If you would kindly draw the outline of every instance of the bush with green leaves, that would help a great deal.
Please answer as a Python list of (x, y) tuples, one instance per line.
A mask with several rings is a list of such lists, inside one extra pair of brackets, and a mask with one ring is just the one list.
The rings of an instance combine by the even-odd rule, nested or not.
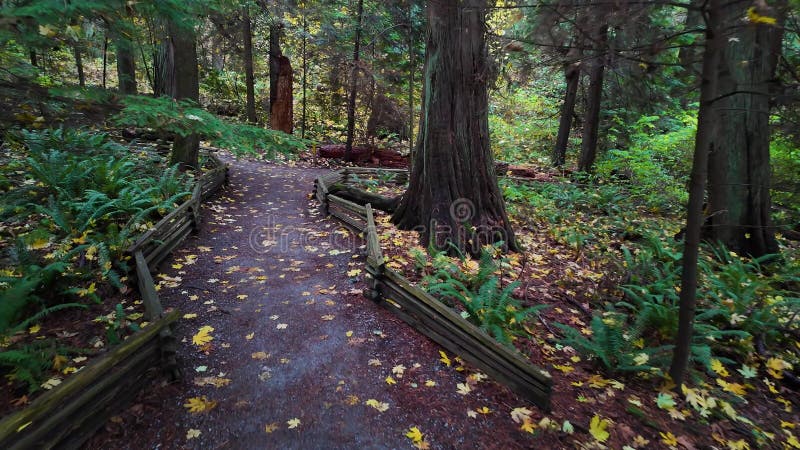
[(517, 281), (501, 287), (501, 278), (495, 274), (501, 268), (493, 257), (494, 252), (484, 249), (479, 260), (477, 270), (463, 270), (442, 252), (434, 252), (431, 266), (436, 270), (422, 280), (428, 292), (455, 306), (454, 301), (459, 308), (463, 308), (462, 316), (484, 330), (499, 342), (510, 345), (514, 336), (522, 335), (523, 325), (533, 315), (548, 305), (540, 305), (526, 308), (521, 305), (520, 301), (513, 297), (513, 291), (520, 285)]
[(0, 332), (15, 326), (26, 316), (70, 300), (99, 299), (91, 283), (107, 283), (121, 287), (120, 276), (128, 269), (122, 254), (140, 229), (153, 222), (189, 196), (189, 177), (165, 165), (162, 158), (155, 153), (131, 154), (128, 149), (110, 140), (107, 135), (90, 131), (55, 129), (10, 133), (7, 138), (18, 157), (6, 166), (4, 175), (17, 181), (17, 187), (7, 192), (0, 201), (0, 218), (9, 229), (16, 230), (12, 236), (4, 236), (2, 241), (3, 263), (0, 287)]
[(163, 133), (184, 136), (195, 134), (219, 147), (228, 149), (236, 154), (243, 155), (263, 156), (268, 159), (273, 159), (279, 155), (290, 156), (311, 145), (309, 141), (278, 131), (245, 124), (228, 122), (201, 108), (194, 102), (187, 100), (177, 101), (167, 97), (155, 98), (139, 96), (131, 96), (122, 100), (123, 110), (111, 120), (118, 126), (146, 128)]

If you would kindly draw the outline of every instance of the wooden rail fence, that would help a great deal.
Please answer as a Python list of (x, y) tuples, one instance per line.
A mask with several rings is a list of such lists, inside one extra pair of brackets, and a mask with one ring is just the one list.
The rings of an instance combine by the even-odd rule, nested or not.
[(199, 227), (201, 202), (221, 187), (227, 181), (228, 169), (216, 156), (208, 154), (214, 167), (196, 180), (191, 197), (137, 239), (127, 252), (135, 260), (137, 284), (145, 307), (145, 319), (151, 323), (93, 361), (59, 385), (37, 398), (25, 408), (0, 419), (0, 448), (12, 450), (21, 449), (46, 449), (53, 448), (78, 449), (111, 417), (133, 399), (139, 390), (150, 383), (160, 370), (166, 371), (175, 377), (179, 376), (175, 356), (177, 345), (170, 326), (181, 316), (176, 310), (165, 313), (155, 289), (151, 271), (179, 245), (191, 232)]
[(371, 205), (361, 206), (331, 194), (327, 191), (334, 183), (351, 181), (360, 176), (385, 176), (401, 182), (408, 178), (405, 170), (387, 169), (347, 168), (318, 178), (315, 182), (315, 194), (324, 212), (330, 214), (358, 232), (363, 232), (366, 241), (367, 271), (371, 277), (371, 286), (365, 294), (441, 346), (482, 370), (495, 379), (544, 410), (549, 410), (552, 387), (552, 380), (548, 372), (535, 366), (515, 349), (500, 344), (481, 329), (466, 320), (459, 314), (407, 280), (400, 274), (385, 265)]

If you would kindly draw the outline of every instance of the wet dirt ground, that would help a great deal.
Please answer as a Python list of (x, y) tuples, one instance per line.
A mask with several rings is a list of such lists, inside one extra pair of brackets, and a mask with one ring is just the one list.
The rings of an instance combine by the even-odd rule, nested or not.
[[(443, 359), (438, 346), (360, 294), (364, 285), (363, 240), (344, 229), (334, 219), (322, 217), (310, 195), (314, 178), (325, 170), (227, 159), (231, 166), (230, 185), (204, 206), (202, 230), (175, 252), (155, 280), (161, 284), (159, 294), (165, 307), (178, 309), (187, 316), (176, 325), (182, 378), (174, 383), (164, 378), (141, 393), (125, 411), (111, 419), (88, 444), (88, 448), (223, 448), (352, 449), (414, 448), (414, 441), (405, 435), (416, 426), (425, 437), (416, 446), (435, 448), (562, 448), (557, 438), (549, 435), (547, 443), (525, 431), (509, 416), (514, 407), (532, 409), (534, 422), (542, 415), (533, 406), (492, 382), (475, 377), (473, 369), (461, 367), (452, 354)], [(197, 344), (192, 339), (204, 325), (212, 327), (210, 342)], [(192, 412), (185, 405), (194, 397), (207, 399), (205, 412)]]

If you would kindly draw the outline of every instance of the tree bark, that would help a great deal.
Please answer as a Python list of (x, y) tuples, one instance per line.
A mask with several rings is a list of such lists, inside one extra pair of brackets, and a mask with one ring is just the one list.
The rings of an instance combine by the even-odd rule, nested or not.
[(387, 197), (375, 194), (350, 186), (339, 183), (329, 187), (329, 193), (362, 205), (370, 204), (374, 208), (391, 214), (395, 211), (401, 198), (399, 197)]
[(683, 383), (691, 352), (691, 345), (696, 303), (698, 255), (703, 220), (703, 207), (709, 155), (714, 144), (713, 139), (715, 132), (717, 109), (715, 103), (718, 87), (718, 74), (716, 70), (724, 38), (721, 34), (719, 19), (719, 11), (721, 0), (711, 0), (708, 10), (709, 16), (706, 32), (706, 46), (703, 59), (701, 82), (700, 104), (692, 170), (690, 178), (689, 199), (687, 210), (687, 221), (683, 252), (678, 332), (669, 373), (679, 393)]
[(109, 40), (107, 33), (104, 37), (103, 50), (102, 49), (103, 54), (102, 71), (102, 86), (105, 90), (107, 86), (107, 69), (108, 47)]
[(30, 50), (29, 52), (30, 62), (32, 66), (37, 67), (39, 66), (37, 54), (35, 50)]
[(245, 6), (243, 9), (242, 30), (243, 36), (245, 78), (246, 88), (246, 113), (248, 122), (253, 123), (257, 122), (255, 99), (254, 80), (253, 46), (252, 41), (252, 26), (249, 11), (249, 7)]
[(566, 66), (565, 71), (566, 88), (564, 102), (562, 106), (558, 132), (552, 163), (556, 168), (565, 165), (566, 151), (572, 124), (572, 119), (574, 112), (581, 70), (579, 62), (572, 62)]
[(271, 104), (270, 116), (271, 120), (271, 128), (277, 130), (290, 134), (293, 132), (293, 73), (290, 61), (287, 57), (283, 55), (277, 58), (278, 64), (278, 74), (276, 86), (276, 99)]
[(757, 8), (757, 15), (778, 19), (775, 24), (761, 23), (742, 23), (741, 17), (746, 17), (750, 3), (737, 3), (721, 11), (723, 24), (733, 31), (734, 36), (725, 43), (719, 62), (719, 122), (709, 163), (709, 212), (711, 218), (705, 230), (707, 238), (725, 244), (730, 250), (755, 257), (777, 252), (778, 248), (775, 238), (775, 230), (771, 222), (771, 176), (769, 143), (770, 139), (769, 122), (771, 88), (777, 83), (776, 69), (780, 54), (783, 31), (782, 21), (785, 16), (787, 5), (785, 0), (778, 0), (771, 9), (765, 5)]
[(404, 194), (392, 219), (400, 228), (419, 230), (422, 244), (452, 251), (451, 244), (463, 252), (478, 254), (484, 245), (502, 241), (507, 248), (516, 249), (515, 237), (506, 213), (503, 198), (498, 186), (489, 142), (487, 86), (491, 72), (484, 35), (487, 0), (441, 0), (427, 4), (428, 24), (424, 83), (422, 98), (423, 112), (420, 117), (420, 130), (409, 188)]
[[(174, 63), (172, 72), (174, 76), (171, 85), (171, 96), (178, 100), (187, 99), (197, 102), (199, 98), (199, 83), (195, 34), (193, 28), (180, 27), (171, 22), (169, 25), (170, 41)], [(198, 168), (199, 138), (195, 133), (184, 137), (176, 134), (171, 159), (171, 164), (179, 164), (184, 168)]]
[(603, 23), (598, 24), (595, 40), (596, 49), (589, 75), (589, 86), (587, 94), (587, 106), (584, 123), (581, 150), (578, 166), (578, 170), (587, 172), (592, 170), (596, 157), (599, 129), (599, 122), (602, 100), (603, 82), (606, 54), (606, 45), (608, 34), (608, 26), (603, 18), (599, 18)]
[(360, 57), (360, 44), (362, 31), (363, 9), (363, 0), (358, 0), (355, 38), (354, 40), (353, 65), (350, 82), (350, 88), (347, 112), (348, 116), (347, 121), (347, 132), (345, 152), (345, 160), (350, 162), (354, 136), (355, 116), (356, 100), (358, 84), (358, 69)]

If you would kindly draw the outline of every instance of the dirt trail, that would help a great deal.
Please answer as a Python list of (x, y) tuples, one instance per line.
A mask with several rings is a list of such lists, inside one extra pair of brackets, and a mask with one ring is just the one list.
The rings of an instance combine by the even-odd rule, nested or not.
[[(188, 240), (162, 270), (160, 295), (165, 306), (191, 315), (177, 324), (182, 381), (170, 384), (165, 381), (141, 394), (130, 408), (107, 424), (90, 443), (90, 448), (286, 448), (309, 449), (414, 448), (406, 435), (410, 427), (418, 427), (432, 448), (559, 448), (558, 441), (543, 443), (511, 421), (510, 410), (521, 406), (534, 410), (532, 421), (542, 416), (535, 408), (490, 381), (466, 380), (472, 372), (444, 364), (437, 346), (362, 296), (364, 274), (361, 239), (341, 229), (336, 221), (321, 216), (309, 195), (320, 170), (231, 160), (231, 185), (204, 208), (202, 232)], [(203, 396), (217, 404), (212, 410), (193, 414), (184, 406), (190, 398)], [(212, 341), (203, 349), (191, 340), (202, 326), (213, 326)], [(467, 394), (458, 393), (459, 383), (472, 386)], [(489, 414), (475, 412), (486, 406)]]

